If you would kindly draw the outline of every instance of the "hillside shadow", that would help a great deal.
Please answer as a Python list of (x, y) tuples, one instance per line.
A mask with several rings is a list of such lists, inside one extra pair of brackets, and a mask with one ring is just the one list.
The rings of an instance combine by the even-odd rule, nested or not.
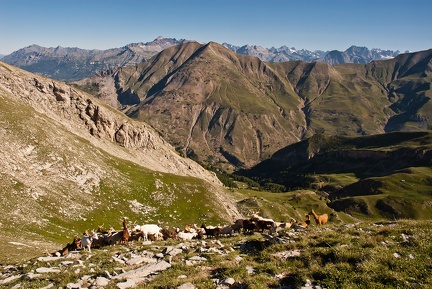
[(301, 277), (296, 274), (289, 274), (291, 275), (284, 276), (284, 277), (280, 279), (279, 284), (270, 287), (268, 288), (275, 289), (289, 289), (300, 288), (302, 287), (301, 278)]
[(239, 249), (242, 254), (245, 254), (251, 256), (255, 256), (259, 254), (262, 251), (269, 246), (270, 246), (270, 243), (266, 240), (249, 240), (244, 243), (239, 244)]

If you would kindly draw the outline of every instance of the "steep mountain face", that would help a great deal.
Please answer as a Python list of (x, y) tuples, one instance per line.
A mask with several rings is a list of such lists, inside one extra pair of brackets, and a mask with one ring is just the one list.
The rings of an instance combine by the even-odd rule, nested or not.
[(431, 60), (432, 50), (402, 55), (389, 61), (376, 61), (367, 65), (351, 64), (332, 66), (321, 62), (311, 63), (296, 61), (281, 63), (264, 62), (257, 58), (237, 54), (216, 43), (202, 44), (191, 42), (178, 46), (170, 47), (146, 62), (81, 81), (78, 85), (96, 90), (99, 97), (133, 117), (147, 121), (179, 150), (188, 155), (196, 158), (201, 162), (228, 170), (234, 167), (249, 167), (268, 157), (280, 148), (318, 133), (337, 135), (368, 135), (397, 130), (426, 129), (431, 128), (432, 111), (430, 102), (431, 94)]
[(127, 217), (133, 222), (170, 224), (175, 220), (177, 225), (188, 222), (218, 221), (235, 218), (239, 216), (234, 202), (227, 195), (216, 176), (189, 159), (183, 158), (149, 125), (129, 118), (89, 95), (63, 83), (39, 76), (0, 62), (0, 184), (2, 213), (0, 217), (2, 232), (1, 246), (8, 249), (15, 242), (21, 242), (33, 247), (22, 253), (30, 253), (64, 245), (75, 234), (81, 235), (86, 229), (94, 229), (101, 225), (120, 228), (122, 218)]
[[(188, 42), (184, 39), (158, 37), (154, 41), (145, 43), (132, 43), (120, 48), (116, 48), (105, 50), (89, 50), (77, 48), (49, 48), (33, 45), (20, 49), (5, 57), (2, 61), (35, 73), (63, 81), (74, 81), (89, 77), (100, 72), (140, 63), (166, 48)], [(285, 46), (270, 49), (255, 45), (235, 46), (224, 42), (224, 46), (237, 53), (250, 56), (255, 56), (266, 62), (282, 62), (299, 60), (309, 62), (321, 61), (333, 65), (345, 63), (368, 63), (373, 60), (379, 60), (391, 58), (398, 55), (400, 51), (385, 51), (375, 48), (371, 50), (365, 47), (359, 47), (353, 46), (343, 52), (339, 51), (326, 52), (321, 50), (311, 51), (303, 49), (299, 50)]]
[(137, 64), (147, 59), (166, 48), (175, 45), (185, 42), (184, 38), (180, 40), (169, 38), (158, 37), (154, 41), (145, 43), (132, 43), (120, 48), (116, 48), (105, 50), (89, 50), (77, 48), (67, 48), (61, 47), (51, 48), (47, 48), (36, 45), (32, 45), (16, 51), (11, 54), (4, 57), (2, 61), (22, 68), (28, 71), (40, 74), (55, 79), (67, 81), (73, 81), (82, 79), (103, 71), (120, 67)]
[[(265, 63), (258, 59), (236, 54), (215, 43), (204, 45), (195, 42), (169, 48), (147, 62), (134, 67), (124, 68), (111, 75), (100, 76), (90, 79), (90, 83), (96, 82), (99, 90), (105, 92), (101, 97), (108, 99), (117, 99), (126, 113), (139, 119), (148, 121), (155, 127), (177, 147), (187, 155), (197, 157), (200, 161), (207, 160), (212, 164), (229, 165), (233, 163), (238, 166), (248, 166), (269, 155), (274, 145), (295, 141), (305, 126), (300, 107), (301, 99), (290, 104), (290, 99), (282, 94), (295, 94), (286, 81), (276, 79), (275, 90), (284, 89), (279, 94), (270, 93), (275, 76)], [(279, 133), (281, 137), (274, 139), (270, 145), (268, 139)], [(107, 95), (107, 91), (116, 91), (111, 96)]]

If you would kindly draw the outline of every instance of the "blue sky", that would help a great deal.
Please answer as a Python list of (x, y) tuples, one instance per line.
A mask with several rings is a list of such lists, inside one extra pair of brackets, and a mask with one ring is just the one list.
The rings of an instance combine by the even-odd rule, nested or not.
[(339, 0), (262, 0), (258, 1), (222, 0), (218, 1), (202, 0), (77, 0), (0, 0), (0, 54), (7, 54), (34, 43), (46, 47), (78, 47), (88, 49), (105, 49), (123, 46), (130, 43), (149, 42), (160, 36), (204, 42), (214, 41), (220, 43), (225, 42), (236, 45), (258, 45), (269, 48), (285, 45), (299, 49), (319, 50), (345, 50), (352, 45), (402, 51), (417, 51), (432, 48), (432, 0), (367, 0), (363, 1)]

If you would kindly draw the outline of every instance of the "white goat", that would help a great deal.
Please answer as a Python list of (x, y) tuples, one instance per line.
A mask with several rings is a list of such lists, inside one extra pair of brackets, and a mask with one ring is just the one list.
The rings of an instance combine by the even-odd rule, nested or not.
[(140, 231), (142, 232), (144, 237), (144, 241), (147, 241), (148, 239), (148, 235), (152, 235), (159, 236), (159, 234), (162, 229), (162, 228), (157, 225), (153, 224), (147, 224), (143, 225), (136, 225), (133, 230), (136, 231)]
[(93, 241), (98, 239), (98, 236), (96, 232), (92, 232), (92, 234), (91, 235), (87, 233), (87, 230), (86, 232), (81, 239), (81, 243), (83, 250), (86, 250), (87, 247), (90, 252), (91, 250), (91, 245)]
[(191, 240), (196, 237), (197, 237), (198, 233), (196, 232), (178, 232), (177, 234), (177, 238), (181, 240)]

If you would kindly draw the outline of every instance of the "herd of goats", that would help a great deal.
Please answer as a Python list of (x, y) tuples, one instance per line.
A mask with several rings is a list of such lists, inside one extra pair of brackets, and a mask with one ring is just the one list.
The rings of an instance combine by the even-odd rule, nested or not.
[(195, 224), (186, 226), (184, 230), (177, 228), (170, 230), (167, 228), (162, 228), (157, 224), (134, 225), (133, 229), (129, 229), (127, 223), (127, 219), (123, 218), (123, 230), (116, 230), (111, 227), (109, 231), (104, 231), (100, 226), (98, 230), (91, 233), (85, 231), (82, 237), (75, 236), (72, 242), (67, 244), (64, 248), (55, 254), (63, 256), (71, 251), (80, 250), (86, 250), (91, 251), (91, 248), (98, 248), (105, 246), (119, 244), (127, 244), (131, 241), (138, 241), (142, 240), (146, 241), (151, 240), (151, 241), (172, 239), (179, 240), (187, 240), (209, 238), (218, 238), (222, 236), (232, 235), (234, 233), (251, 233), (256, 231), (261, 232), (267, 230), (269, 234), (275, 233), (279, 230), (286, 229), (293, 227), (306, 228), (311, 222), (310, 216), (313, 216), (317, 225), (324, 225), (328, 220), (328, 214), (317, 215), (312, 209), (306, 216), (306, 220), (298, 223), (294, 218), (289, 222), (277, 222), (271, 219), (262, 217), (256, 214), (248, 219), (238, 219), (232, 225), (224, 226), (206, 226), (204, 223), (200, 228)]

